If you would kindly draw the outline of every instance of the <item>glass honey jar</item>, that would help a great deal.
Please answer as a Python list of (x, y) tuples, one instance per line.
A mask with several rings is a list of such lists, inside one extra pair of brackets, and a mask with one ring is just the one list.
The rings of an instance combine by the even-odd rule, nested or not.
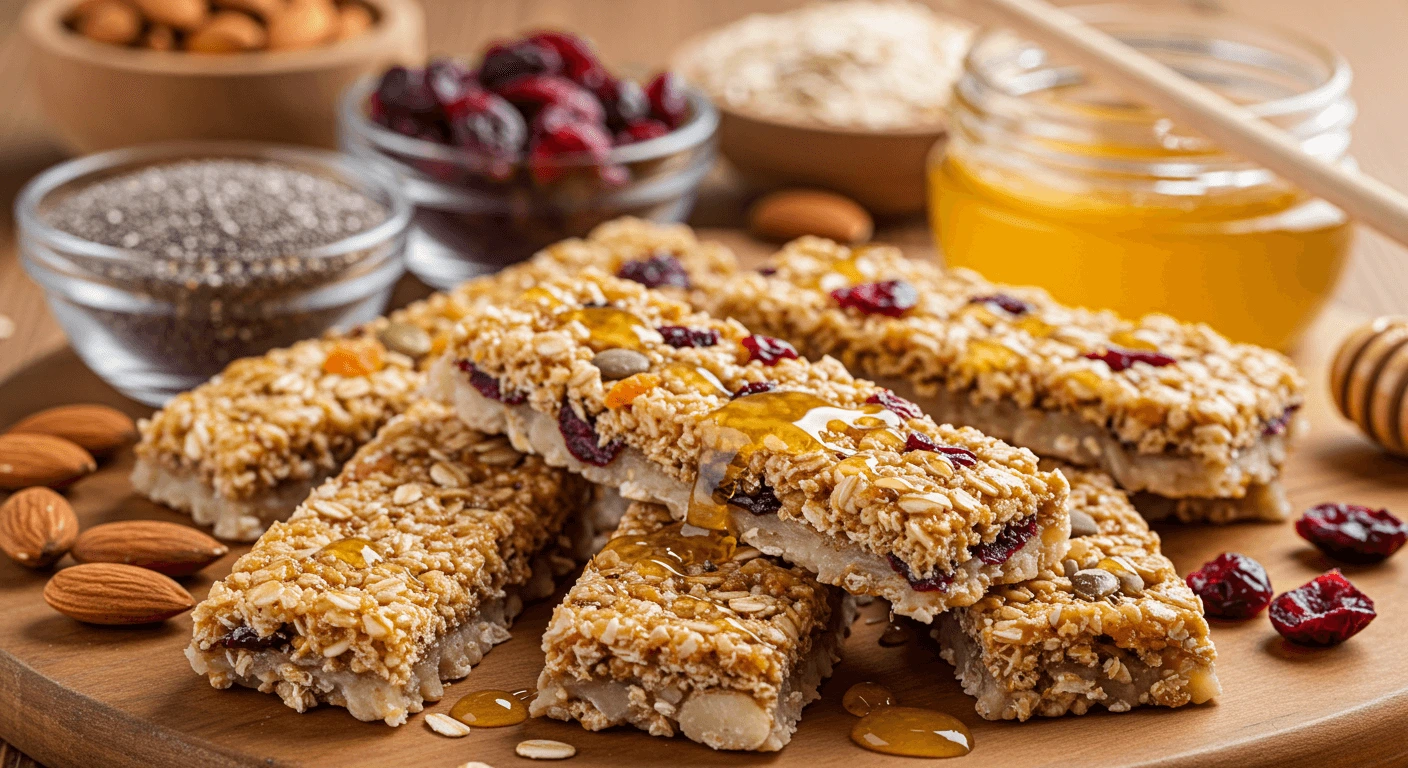
[[(1288, 349), (1328, 299), (1348, 259), (1352, 227), (1339, 209), (1296, 189), (1266, 169), (1227, 153), (1148, 106), (1007, 32), (990, 32), (976, 39), (956, 88), (949, 142), (935, 149), (929, 167), (930, 217), (947, 265), (973, 268), (995, 282), (1040, 285), (1067, 304), (1110, 309), (1131, 318), (1154, 311), (1208, 324), (1234, 340)], [(1190, 7), (1122, 3), (1068, 8), (1084, 20), (1235, 101), (1295, 136), (1309, 153), (1333, 162), (1352, 162), (1347, 153), (1356, 110), (1348, 91), (1352, 73), (1343, 59), (1325, 46), (1281, 30)]]

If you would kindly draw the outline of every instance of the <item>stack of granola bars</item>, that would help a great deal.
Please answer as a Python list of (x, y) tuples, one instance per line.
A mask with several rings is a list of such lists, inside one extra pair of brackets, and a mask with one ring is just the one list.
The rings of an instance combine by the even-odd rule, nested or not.
[(1286, 503), (1278, 479), (1301, 400), (1301, 381), (1285, 358), (1164, 317), (1135, 322), (1058, 305), (1038, 290), (992, 286), (970, 272), (943, 272), (883, 248), (851, 249), (813, 238), (789, 244), (762, 273), (741, 273), (729, 251), (687, 230), (624, 219), (548, 249), (527, 263), (419, 303), (369, 326), (241, 362), (144, 422), (137, 486), (237, 539), (264, 534), (197, 610), (190, 662), (219, 688), (236, 682), (275, 693), (297, 711), (325, 701), (362, 718), (400, 724), (503, 639), (523, 600), (547, 595), (573, 559), (594, 555), (557, 609), (542, 642), (547, 657), (531, 712), (600, 729), (628, 723), (661, 737), (679, 733), (718, 749), (775, 750), (784, 746), (840, 654), (858, 596), (885, 599), (895, 613), (926, 624), (984, 718), (1007, 719), (1206, 702), (1220, 693), (1203, 606), (1178, 576), (1141, 515), (1196, 520), (1283, 517)]

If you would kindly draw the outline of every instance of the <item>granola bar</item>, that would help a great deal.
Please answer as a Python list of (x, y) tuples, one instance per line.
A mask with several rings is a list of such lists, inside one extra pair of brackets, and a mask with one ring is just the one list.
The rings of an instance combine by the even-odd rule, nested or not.
[[(1099, 533), (1071, 538), (1070, 551), (1061, 568), (1048, 570), (1026, 584), (997, 588), (973, 606), (944, 615), (932, 633), (940, 642), (942, 656), (954, 666), (965, 691), (977, 698), (977, 712), (988, 720), (1083, 714), (1096, 704), (1116, 713), (1147, 705), (1173, 707), (1207, 702), (1221, 693), (1214, 667), (1216, 654), (1201, 604), (1160, 551), (1160, 541), (1106, 474), (1063, 468), (1071, 484), (1069, 508), (1073, 517), (1087, 515), (1095, 521)], [(1111, 576), (1091, 580), (1087, 568)]]
[(918, 403), (939, 422), (964, 423), (1047, 456), (1109, 472), (1150, 516), (1188, 520), (1283, 519), (1290, 511), (1279, 477), (1291, 436), (1302, 429), (1303, 381), (1287, 358), (1273, 351), (1228, 341), (1207, 327), (1153, 315), (1131, 323), (1111, 313), (1064, 307), (1039, 289), (995, 286), (967, 269), (943, 271), (931, 264), (905, 259), (897, 249), (886, 247), (849, 248), (820, 238), (803, 238), (786, 246), (763, 273), (718, 280), (711, 290), (701, 290), (707, 311), (736, 318), (752, 328), (788, 339), (809, 355), (834, 354), (854, 370)]
[(819, 683), (830, 675), (855, 614), (854, 600), (842, 590), (820, 584), (803, 569), (782, 564), (718, 531), (685, 535), (664, 506), (636, 503), (630, 506), (609, 546), (594, 558), (555, 611), (542, 641), (547, 663), (537, 682), (538, 695), (529, 707), (532, 715), (577, 721), (593, 732), (625, 723), (665, 738), (678, 733), (716, 749), (775, 751), (788, 744), (805, 705), (819, 698)]
[(286, 523), (275, 523), (193, 611), (193, 638), (186, 652), (193, 668), (219, 689), (237, 683), (276, 695), (300, 713), (322, 702), (346, 708), (357, 719), (397, 725), (443, 693), (442, 681), (465, 676), (492, 646), (509, 638), (507, 628), (525, 600), (550, 594), (554, 578), (573, 568), (572, 559), (558, 555), (564, 523), (584, 509), (592, 490), (581, 479), (514, 451), (504, 438), (470, 431), (442, 404), (422, 400), (388, 423), (340, 472), (315, 490)]
[[(698, 241), (687, 227), (621, 219), (601, 225), (586, 238), (556, 244), (525, 263), (433, 296), (358, 328), (234, 362), (210, 382), (179, 396), (140, 425), (142, 434), (132, 479), (133, 487), (152, 500), (191, 514), (197, 524), (213, 525), (217, 537), (244, 541), (256, 539), (271, 522), (284, 519), (311, 489), (331, 474), (385, 422), (411, 404), (424, 381), (422, 368), (445, 347), (451, 328), (476, 304), (518, 294), (549, 275), (570, 274), (589, 264), (618, 270), (637, 262), (667, 276), (667, 290), (687, 290), (694, 275), (721, 275), (734, 271), (734, 256), (721, 245)], [(348, 372), (329, 364), (329, 357), (351, 340), (372, 346), (375, 360), (365, 368)], [(430, 345), (398, 352), (385, 349), (378, 340), (393, 324), (423, 331)]]
[(1069, 529), (1064, 510), (1065, 480), (1059, 473), (1038, 471), (1035, 455), (968, 429), (937, 425), (914, 406), (870, 382), (854, 379), (837, 361), (788, 358), (776, 341), (753, 335), (736, 322), (716, 320), (654, 291), (589, 268), (575, 278), (547, 279), (512, 302), (477, 306), (458, 327), (445, 355), (432, 370), (429, 389), (476, 429), (507, 434), (517, 449), (538, 454), (635, 500), (661, 502), (699, 528), (735, 528), (744, 542), (814, 571), (822, 582), (889, 599), (897, 612), (926, 622), (947, 608), (974, 603), (991, 584), (1023, 581), (1059, 559)]

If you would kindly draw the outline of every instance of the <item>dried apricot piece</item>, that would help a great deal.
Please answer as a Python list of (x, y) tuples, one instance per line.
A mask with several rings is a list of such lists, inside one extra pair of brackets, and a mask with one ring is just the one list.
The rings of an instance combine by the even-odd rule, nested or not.
[(346, 340), (338, 342), (329, 352), (322, 366), (325, 373), (347, 377), (355, 377), (366, 376), (381, 370), (385, 364), (384, 348), (379, 342), (368, 339), (363, 340)]
[(646, 372), (636, 374), (615, 383), (605, 396), (604, 403), (608, 409), (617, 409), (629, 406), (636, 397), (660, 385), (662, 380), (660, 375), (653, 373)]

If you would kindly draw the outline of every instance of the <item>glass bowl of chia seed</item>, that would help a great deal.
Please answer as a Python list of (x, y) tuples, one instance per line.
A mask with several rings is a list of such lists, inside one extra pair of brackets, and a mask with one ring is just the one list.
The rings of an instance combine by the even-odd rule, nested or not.
[(339, 109), (339, 142), (345, 152), (395, 170), (415, 211), (407, 258), (408, 269), (427, 284), (444, 289), (471, 278), (496, 271), (562, 239), (586, 235), (595, 225), (626, 214), (660, 222), (682, 222), (692, 210), (699, 185), (714, 163), (718, 113), (707, 97), (695, 88), (683, 88), (688, 110), (681, 123), (664, 135), (610, 148), (604, 156), (588, 153), (562, 154), (545, 163), (530, 166), (524, 157), (486, 157), (462, 147), (398, 133), (371, 119), (369, 103), (379, 81), (367, 77), (346, 91)]
[(85, 156), (57, 165), (31, 180), (15, 201), (21, 261), (28, 274), (45, 290), (47, 301), (78, 355), (102, 378), (130, 397), (154, 406), (207, 380), (234, 360), (373, 319), (382, 312), (401, 273), (411, 211), (392, 173), (334, 152), (256, 143), (192, 142), (147, 145)]

